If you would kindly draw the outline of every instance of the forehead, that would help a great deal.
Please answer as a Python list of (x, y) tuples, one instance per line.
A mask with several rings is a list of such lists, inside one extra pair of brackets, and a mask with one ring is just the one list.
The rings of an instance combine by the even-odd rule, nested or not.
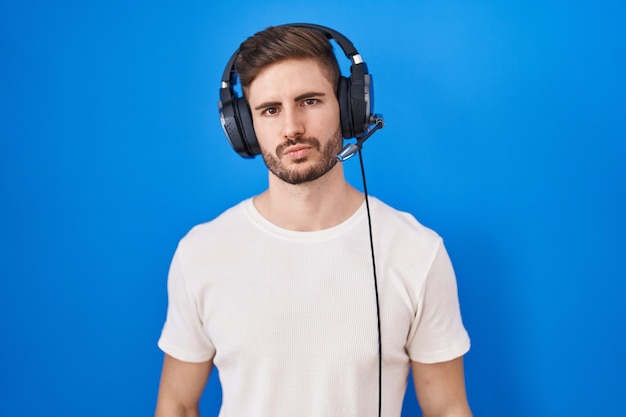
[(330, 92), (335, 93), (329, 76), (320, 63), (313, 59), (289, 59), (272, 64), (261, 70), (247, 88), (247, 97), (251, 104), (255, 102), (257, 103), (271, 99), (276, 100), (279, 98), (285, 99), (290, 96), (294, 97), (308, 91)]

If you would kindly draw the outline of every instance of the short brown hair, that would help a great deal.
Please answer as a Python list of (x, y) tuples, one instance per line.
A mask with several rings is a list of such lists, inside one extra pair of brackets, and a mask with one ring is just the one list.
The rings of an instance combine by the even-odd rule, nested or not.
[(268, 66), (289, 59), (313, 59), (320, 63), (333, 87), (337, 90), (340, 73), (339, 66), (331, 44), (326, 36), (317, 30), (295, 26), (286, 26), (270, 27), (250, 37), (241, 44), (235, 63), (235, 68), (239, 76), (240, 83), (243, 89), (247, 89), (261, 71)]

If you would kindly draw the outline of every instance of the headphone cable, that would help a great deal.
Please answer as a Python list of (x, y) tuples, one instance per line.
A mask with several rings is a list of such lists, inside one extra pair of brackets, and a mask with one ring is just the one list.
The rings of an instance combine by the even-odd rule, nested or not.
[(363, 158), (361, 148), (359, 147), (358, 152), (361, 170), (363, 186), (368, 222), (368, 226), (372, 263), (375, 294), (376, 302), (377, 322), (378, 344), (378, 417), (381, 417), (382, 413), (382, 354), (381, 321), (379, 296), (374, 249), (371, 214), (369, 203), (369, 195), (367, 190), (367, 186)]

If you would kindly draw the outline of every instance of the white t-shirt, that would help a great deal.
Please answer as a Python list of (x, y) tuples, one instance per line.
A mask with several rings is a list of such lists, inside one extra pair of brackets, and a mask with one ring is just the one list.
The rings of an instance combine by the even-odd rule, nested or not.
[[(201, 362), (212, 359), (219, 372), (223, 395), (220, 417), (285, 417), (306, 416), (375, 417), (378, 409), (378, 332), (374, 281), (365, 203), (345, 222), (326, 230), (303, 232), (282, 229), (262, 217), (250, 198), (228, 210), (213, 221), (195, 227), (181, 241), (172, 261), (168, 282), (169, 302), (166, 321), (158, 344), (163, 351), (182, 361)], [(420, 224), (409, 214), (397, 211), (375, 198), (370, 197), (378, 285), (380, 301), (383, 357), (382, 414), (387, 417), (400, 416), (411, 360), (426, 363), (446, 361), (462, 356), (469, 350), (469, 338), (461, 319), (455, 275), (441, 239), (436, 233)]]

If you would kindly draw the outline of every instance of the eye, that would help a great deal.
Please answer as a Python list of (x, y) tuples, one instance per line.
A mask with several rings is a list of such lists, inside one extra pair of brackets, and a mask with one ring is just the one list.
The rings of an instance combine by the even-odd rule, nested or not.
[(310, 106), (314, 105), (318, 103), (318, 99), (312, 98), (307, 98), (309, 99), (305, 99), (303, 103), (304, 103), (305, 106)]
[(263, 115), (275, 115), (278, 111), (278, 109), (274, 107), (271, 107), (264, 109), (262, 112)]

